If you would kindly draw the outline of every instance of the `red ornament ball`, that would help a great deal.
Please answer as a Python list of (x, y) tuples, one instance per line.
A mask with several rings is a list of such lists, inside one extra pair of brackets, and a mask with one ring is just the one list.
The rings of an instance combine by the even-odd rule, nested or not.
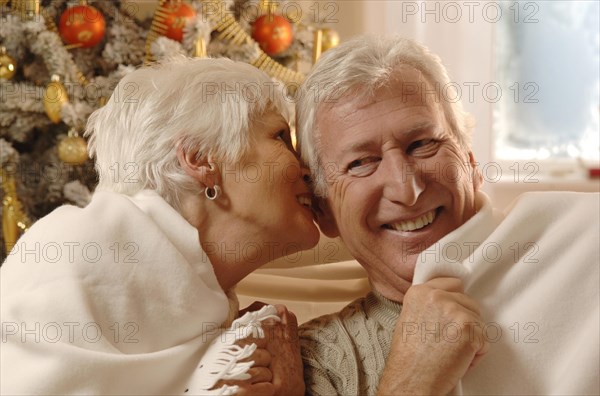
[(252, 38), (257, 41), (262, 49), (266, 54), (271, 56), (280, 54), (289, 48), (293, 40), (293, 30), (289, 21), (283, 16), (272, 14), (268, 14), (259, 17), (255, 21), (252, 28)]
[(194, 8), (185, 2), (171, 1), (165, 5), (165, 13), (163, 22), (166, 26), (165, 36), (173, 40), (181, 42), (183, 39), (183, 29), (189, 21), (196, 17), (196, 12)]
[(59, 31), (62, 38), (69, 44), (78, 45), (85, 48), (93, 47), (102, 41), (105, 33), (106, 22), (101, 12), (97, 9), (88, 5), (78, 5), (67, 9), (61, 14), (59, 25)]

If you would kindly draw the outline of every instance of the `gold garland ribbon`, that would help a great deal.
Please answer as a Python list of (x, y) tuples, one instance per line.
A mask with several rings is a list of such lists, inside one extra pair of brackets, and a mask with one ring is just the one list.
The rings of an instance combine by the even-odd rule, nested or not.
[(12, 4), (12, 10), (16, 13), (20, 15), (21, 19), (25, 21), (28, 20), (32, 20), (39, 14), (40, 10), (40, 0), (13, 0), (11, 6)]

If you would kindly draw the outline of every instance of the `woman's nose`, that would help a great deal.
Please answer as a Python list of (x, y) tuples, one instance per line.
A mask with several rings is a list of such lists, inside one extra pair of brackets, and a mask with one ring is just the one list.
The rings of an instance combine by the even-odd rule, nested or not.
[(311, 178), (310, 170), (305, 166), (301, 165), (301, 175), (302, 179), (307, 185), (311, 185), (312, 181), (312, 176)]

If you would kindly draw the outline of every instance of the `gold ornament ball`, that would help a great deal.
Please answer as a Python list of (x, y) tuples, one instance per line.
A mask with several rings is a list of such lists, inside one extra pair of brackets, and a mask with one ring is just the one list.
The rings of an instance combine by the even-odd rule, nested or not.
[(16, 62), (13, 58), (6, 54), (3, 51), (0, 55), (0, 79), (9, 80), (15, 75), (17, 67)]
[(338, 33), (334, 30), (329, 28), (324, 28), (322, 31), (322, 44), (321, 46), (322, 52), (327, 51), (327, 50), (337, 46), (340, 42), (340, 38)]
[(68, 164), (75, 165), (79, 165), (83, 164), (87, 161), (88, 157), (87, 150), (87, 144), (85, 140), (79, 136), (68, 136), (59, 143), (58, 148), (58, 155), (60, 159), (64, 162)]
[(52, 75), (52, 81), (48, 84), (44, 93), (43, 102), (44, 108), (48, 116), (53, 123), (59, 123), (61, 120), (61, 113), (63, 105), (68, 102), (68, 94), (65, 88), (60, 81), (60, 78), (56, 75)]

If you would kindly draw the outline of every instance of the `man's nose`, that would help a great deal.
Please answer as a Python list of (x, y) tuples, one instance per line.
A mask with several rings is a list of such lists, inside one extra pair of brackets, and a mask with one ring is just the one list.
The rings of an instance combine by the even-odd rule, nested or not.
[(396, 203), (406, 206), (412, 206), (416, 204), (419, 197), (426, 187), (417, 165), (402, 158), (402, 156), (394, 155), (391, 159), (390, 157), (385, 165), (385, 171), (383, 183), (384, 187), (383, 196), (390, 201)]

